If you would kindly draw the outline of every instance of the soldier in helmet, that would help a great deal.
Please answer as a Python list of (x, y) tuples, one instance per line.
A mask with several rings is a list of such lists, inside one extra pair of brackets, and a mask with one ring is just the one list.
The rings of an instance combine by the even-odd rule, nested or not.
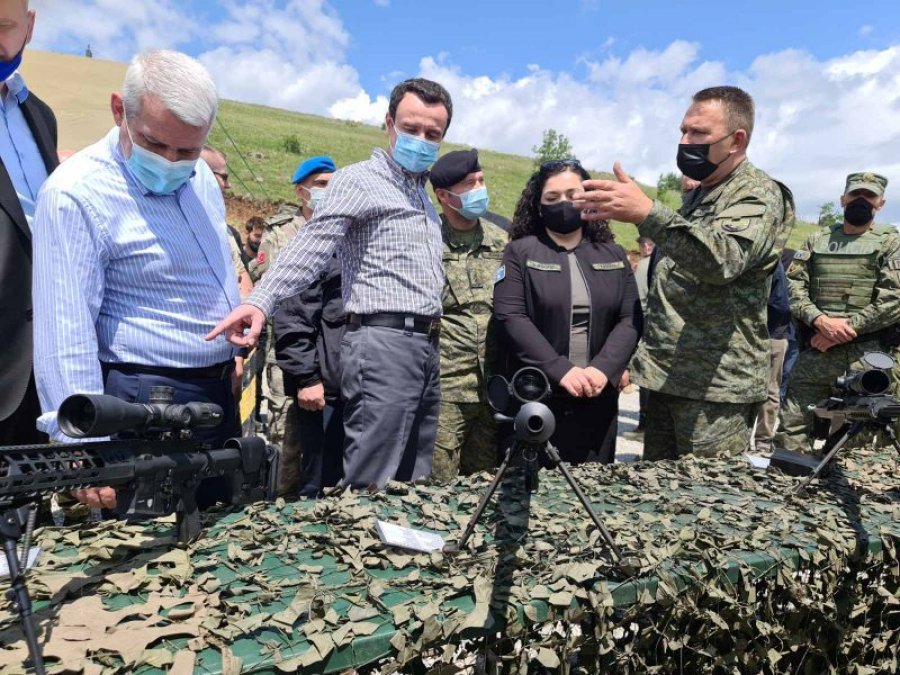
[[(266, 225), (256, 258), (248, 266), (255, 283), (274, 264), (280, 252), (311, 217), (317, 202), (326, 188), (336, 169), (333, 159), (328, 156), (316, 156), (303, 161), (296, 169), (292, 180), (300, 205), (286, 204), (279, 213), (267, 219)], [(265, 376), (263, 382), (263, 397), (266, 403), (268, 417), (267, 436), (269, 442), (281, 448), (281, 477), (279, 483), (279, 493), (284, 495), (297, 493), (301, 465), (297, 431), (292, 426), (296, 416), (289, 413), (294, 398), (285, 393), (283, 374), (276, 361), (275, 340), (270, 320), (267, 335)]]
[(493, 304), (493, 280), (501, 263), (508, 237), (506, 232), (484, 218), (490, 201), (476, 149), (446, 153), (431, 167), (430, 180), (442, 210), (443, 261), (446, 278), (443, 294), (443, 314), (440, 344), (441, 403), (431, 476), (437, 481), (447, 481), (459, 475), (492, 468), (496, 465), (497, 453), (492, 412), (485, 400), (485, 376), (493, 345), (493, 336), (488, 334)]
[(781, 430), (773, 440), (776, 447), (799, 452), (810, 449), (808, 434), (811, 428), (812, 414), (806, 407), (830, 396), (836, 378), (850, 368), (861, 367), (860, 359), (869, 351), (887, 351), (896, 354), (898, 341), (893, 327), (900, 316), (900, 236), (894, 227), (874, 226), (875, 214), (884, 206), (887, 178), (874, 173), (863, 172), (849, 174), (841, 201), (844, 211), (843, 223), (813, 233), (796, 253), (788, 272), (791, 312), (800, 324), (802, 340), (801, 353), (793, 370), (781, 416)]

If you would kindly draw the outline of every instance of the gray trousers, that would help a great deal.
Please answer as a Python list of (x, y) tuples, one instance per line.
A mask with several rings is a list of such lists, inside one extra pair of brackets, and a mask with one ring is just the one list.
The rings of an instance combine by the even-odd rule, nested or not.
[(342, 394), (345, 400), (344, 419), (345, 435), (343, 484), (356, 488), (366, 488), (373, 485), (382, 488), (389, 480), (410, 481), (430, 477), (440, 402), (438, 338), (398, 329), (370, 326), (361, 326), (357, 329), (348, 329), (341, 342)]

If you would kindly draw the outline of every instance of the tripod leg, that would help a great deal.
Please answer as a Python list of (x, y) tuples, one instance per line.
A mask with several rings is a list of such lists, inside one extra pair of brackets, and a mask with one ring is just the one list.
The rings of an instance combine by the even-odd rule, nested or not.
[(4, 552), (6, 557), (9, 570), (10, 587), (6, 594), (7, 599), (13, 602), (18, 612), (35, 675), (46, 675), (36, 627), (34, 623), (31, 602), (25, 582), (23, 571), (20, 567), (16, 547), (16, 541), (21, 534), (21, 524), (15, 511), (9, 511), (0, 518), (0, 534), (2, 534)]
[(613, 538), (612, 535), (595, 511), (580, 486), (571, 474), (566, 464), (561, 459), (556, 448), (549, 443), (546, 444), (545, 451), (551, 461), (560, 471), (569, 485), (575, 493), (584, 508), (594, 523), (597, 527), (611, 552), (615, 561), (618, 562), (622, 560), (622, 555)]
[(461, 538), (457, 543), (445, 545), (445, 550), (450, 551), (458, 551), (463, 549), (469, 538), (472, 534), (488, 503), (492, 497), (509, 466), (513, 453), (518, 448), (518, 443), (514, 442), (507, 451), (504, 460), (499, 468), (487, 490), (481, 499), (467, 525)]
[(832, 445), (829, 451), (815, 468), (812, 473), (799, 483), (794, 490), (794, 494), (798, 494), (806, 489), (813, 479), (817, 478), (821, 472), (831, 461), (836, 454), (848, 441), (862, 430), (862, 424), (855, 422), (846, 429), (843, 435), (837, 438)]

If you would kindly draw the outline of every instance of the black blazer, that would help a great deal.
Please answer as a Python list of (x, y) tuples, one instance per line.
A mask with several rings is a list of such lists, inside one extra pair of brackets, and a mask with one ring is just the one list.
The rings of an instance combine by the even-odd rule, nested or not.
[[(573, 365), (567, 358), (571, 326), (571, 291), (568, 254), (545, 234), (528, 236), (511, 242), (506, 249), (502, 271), (497, 275), (494, 290), (494, 314), (503, 334), (510, 370), (526, 365), (538, 367), (545, 372), (552, 384), (557, 385)], [(613, 243), (594, 243), (583, 241), (575, 250), (575, 255), (584, 274), (591, 301), (589, 332), (590, 365), (607, 375), (611, 386), (617, 384), (636, 347), (642, 327), (642, 317), (639, 298), (632, 270), (624, 249)]]
[(283, 372), (285, 393), (293, 399), (299, 390), (321, 382), (325, 391), (325, 397), (329, 402), (340, 399), (341, 379), (340, 346), (346, 327), (346, 317), (342, 297), (341, 265), (335, 254), (319, 278), (305, 290), (282, 301), (273, 316), (276, 359)]
[[(4, 337), (4, 358), (0, 370), (0, 420), (7, 418), (17, 409), (23, 398), (31, 376), (33, 355), (32, 324), (32, 262), (31, 233), (14, 187), (5, 166), (0, 160), (0, 332)], [(51, 109), (33, 93), (29, 93), (21, 108), (45, 164), (48, 174), (58, 166), (56, 119)]]

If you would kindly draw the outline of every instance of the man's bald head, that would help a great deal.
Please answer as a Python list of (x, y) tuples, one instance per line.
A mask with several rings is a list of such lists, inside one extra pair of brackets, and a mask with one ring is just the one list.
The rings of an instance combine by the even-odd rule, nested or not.
[(35, 12), (29, 9), (29, 0), (0, 0), (0, 61), (7, 62), (13, 60), (31, 39), (35, 16)]

